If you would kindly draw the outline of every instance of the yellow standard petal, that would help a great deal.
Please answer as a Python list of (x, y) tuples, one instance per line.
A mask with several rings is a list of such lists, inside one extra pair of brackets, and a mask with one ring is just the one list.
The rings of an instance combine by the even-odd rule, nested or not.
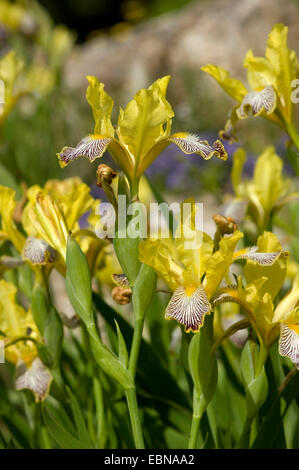
[(288, 294), (279, 302), (275, 310), (273, 321), (276, 322), (294, 322), (299, 320), (298, 316), (299, 298), (299, 274), (295, 279), (293, 283), (292, 288)]
[(139, 260), (152, 267), (158, 275), (169, 287), (173, 291), (183, 284), (183, 278), (184, 270), (176, 258), (176, 252), (172, 240), (165, 239), (159, 240), (155, 240), (147, 239), (139, 244)]
[(285, 193), (287, 185), (282, 176), (282, 168), (283, 166), (281, 158), (275, 153), (275, 148), (272, 146), (268, 146), (258, 159), (255, 166), (253, 179), (254, 191), (258, 197), (266, 213), (269, 214), (279, 197), (280, 197)]
[(18, 251), (21, 253), (25, 242), (25, 238), (21, 232), (19, 232), (13, 219), (14, 212), (16, 207), (15, 195), (15, 191), (13, 189), (0, 185), (0, 205), (1, 225), (0, 238), (10, 240)]
[(291, 85), (292, 81), (297, 78), (298, 60), (295, 52), (287, 48), (288, 27), (282, 24), (276, 24), (272, 29), (268, 37), (266, 53), (265, 54), (267, 59), (275, 71), (276, 77), (276, 88), (282, 106), (281, 109), (287, 121), (290, 121), (292, 117), (292, 109), (291, 94), (292, 90)]
[[(7, 282), (4, 280), (0, 280), (0, 331), (6, 336), (0, 338), (7, 343), (20, 337), (26, 337), (36, 339), (38, 335), (30, 309), (27, 313), (16, 301), (17, 290), (14, 284)], [(16, 364), (19, 359), (22, 359), (25, 363), (30, 364), (33, 359), (38, 355), (34, 344), (31, 340), (25, 341), (23, 340), (9, 346), (5, 350), (5, 358), (10, 362)]]
[(225, 236), (220, 240), (219, 244), (219, 248), (210, 258), (207, 264), (206, 275), (203, 283), (206, 291), (209, 298), (215, 293), (225, 275), (228, 273), (229, 267), (233, 261), (233, 257), (235, 248), (238, 242), (243, 236), (243, 235), (240, 231), (236, 230), (232, 235)]
[[(286, 277), (288, 256), (288, 252), (283, 251), (278, 239), (276, 235), (271, 232), (264, 232), (258, 239), (257, 244), (257, 248), (260, 253), (254, 252), (247, 257), (248, 260), (244, 269), (245, 278), (247, 283), (251, 283), (256, 280), (264, 276), (268, 279), (266, 281), (261, 288), (260, 293), (261, 297), (266, 291), (270, 294), (273, 300), (275, 298), (282, 286)], [(267, 264), (263, 264), (265, 260)], [(256, 256), (260, 258), (259, 261)]]
[(170, 77), (166, 76), (154, 82), (148, 89), (141, 89), (128, 104), (125, 109), (120, 111), (117, 131), (120, 143), (126, 148), (133, 157), (135, 162), (135, 168), (137, 169), (143, 158), (156, 143), (169, 135), (171, 120), (174, 115), (172, 108), (165, 96), (167, 85)]
[(89, 83), (86, 94), (86, 98), (88, 102), (92, 109), (94, 118), (95, 124), (94, 134), (113, 138), (115, 131), (111, 122), (111, 115), (113, 107), (113, 100), (104, 90), (104, 84), (100, 82), (95, 76), (86, 76)]
[(271, 85), (275, 86), (276, 80), (276, 74), (275, 70), (270, 62), (264, 57), (257, 57), (253, 55), (253, 51), (250, 49), (247, 53), (244, 60), (243, 65), (248, 70), (247, 75), (247, 79), (250, 86), (252, 90), (256, 91), (260, 91), (267, 87)]

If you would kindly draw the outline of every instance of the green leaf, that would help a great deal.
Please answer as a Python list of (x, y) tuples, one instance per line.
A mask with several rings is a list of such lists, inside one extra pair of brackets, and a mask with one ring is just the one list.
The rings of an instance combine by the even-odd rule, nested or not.
[[(163, 367), (159, 355), (155, 353), (150, 344), (142, 338), (137, 370), (137, 380), (140, 385), (152, 398), (149, 399), (153, 400), (155, 396), (158, 402), (170, 403), (172, 402), (179, 406), (190, 409), (190, 405), (187, 398), (178, 385), (176, 381), (169, 372), (167, 368)], [(133, 329), (129, 323), (124, 319), (108, 305), (104, 301), (99, 295), (94, 294), (94, 303), (96, 308), (108, 324), (115, 329), (114, 318), (116, 318), (123, 335), (127, 348), (130, 348), (133, 336)]]
[(88, 264), (85, 256), (76, 240), (70, 236), (69, 236), (67, 244), (66, 257), (67, 270), (66, 275), (66, 287), (68, 296), (76, 312), (88, 328), (94, 324), (94, 321), (92, 307), (92, 295), (90, 274)]
[(285, 399), (284, 400), (284, 414), (286, 413), (290, 405), (295, 398), (299, 398), (299, 372), (297, 370), (292, 378), (281, 393), (277, 395), (264, 421), (259, 429), (258, 433), (254, 442), (253, 441), (252, 449), (272, 449), (275, 441), (278, 435), (283, 424), (283, 418), (277, 420), (277, 411), (280, 410), (281, 404), (281, 398)]
[(105, 408), (103, 396), (102, 386), (98, 377), (93, 377), (93, 387), (95, 402), (96, 412), (97, 434), (97, 443), (99, 448), (104, 448), (108, 437), (108, 431), (106, 423)]
[(44, 334), (45, 343), (48, 351), (51, 357), (52, 367), (56, 367), (59, 363), (60, 358), (62, 349), (62, 345), (64, 333), (62, 322), (55, 308), (52, 306), (48, 314), (47, 320), (45, 325)]
[(44, 334), (45, 327), (47, 320), (49, 308), (49, 300), (46, 292), (44, 288), (39, 284), (35, 284), (32, 297), (32, 312), (34, 320), (42, 336)]
[(149, 266), (143, 263), (141, 266), (134, 284), (133, 291), (132, 299), (134, 310), (135, 320), (142, 320), (149, 305), (156, 288), (156, 275), (153, 269)]
[(76, 427), (79, 440), (88, 448), (93, 448), (93, 445), (90, 438), (85, 422), (84, 417), (79, 404), (75, 396), (67, 386), (67, 390), (70, 398), (71, 406)]
[(43, 416), (46, 427), (52, 437), (62, 449), (87, 449), (88, 447), (77, 439), (64, 428), (52, 411), (45, 403), (43, 406)]
[(128, 353), (125, 342), (118, 324), (116, 320), (114, 320), (115, 322), (117, 332), (118, 340), (118, 346), (119, 348), (118, 353), (119, 359), (123, 364), (127, 369), (128, 363), (128, 358), (129, 360)]
[(213, 319), (211, 315), (206, 316), (205, 323), (198, 333), (194, 334), (189, 345), (188, 360), (190, 372), (192, 377), (197, 396), (200, 397), (200, 413), (202, 414), (211, 400), (216, 390), (217, 380), (218, 376), (217, 369), (217, 362), (214, 354), (211, 354), (211, 351), (213, 343), (213, 330), (212, 323)]
[(268, 382), (264, 366), (257, 372), (257, 364), (259, 352), (258, 345), (252, 341), (248, 340), (241, 354), (241, 369), (244, 385), (246, 392), (246, 396), (247, 412), (248, 418), (253, 418), (266, 400), (268, 392)]
[(0, 449), (4, 449), (8, 446), (7, 445), (3, 436), (0, 430)]
[(113, 239), (113, 243), (116, 254), (123, 271), (126, 275), (128, 279), (131, 286), (133, 286), (139, 271), (141, 263), (140, 263), (138, 255), (138, 246), (140, 242), (140, 238), (123, 238), (119, 237), (119, 232), (117, 232), (115, 238)]
[(288, 147), (287, 150), (287, 155), (290, 162), (293, 168), (296, 175), (297, 176), (299, 176), (299, 155), (298, 151), (295, 150), (290, 147)]

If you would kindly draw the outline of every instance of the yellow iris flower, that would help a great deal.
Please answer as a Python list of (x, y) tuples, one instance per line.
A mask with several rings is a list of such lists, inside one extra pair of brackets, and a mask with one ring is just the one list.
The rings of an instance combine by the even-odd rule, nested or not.
[(267, 228), (271, 215), (273, 215), (291, 200), (299, 197), (299, 193), (289, 191), (290, 187), (290, 181), (283, 177), (283, 163), (280, 157), (276, 154), (274, 146), (268, 146), (258, 158), (256, 162), (252, 179), (247, 181), (242, 179), (242, 173), (244, 164), (246, 160), (246, 154), (244, 150), (240, 148), (234, 153), (233, 160), (233, 166), (231, 176), (232, 183), (234, 191), (237, 197), (248, 202), (248, 211), (262, 233)]
[[(22, 226), (27, 235), (27, 238), (17, 227), (14, 221), (14, 213), (16, 209), (15, 190), (0, 185), (0, 213), (1, 217), (0, 234), (0, 240), (9, 240), (23, 257), (24, 261), (29, 261), (31, 265), (45, 265), (49, 260), (52, 264), (56, 258), (56, 252), (60, 253), (64, 265), (67, 238), (71, 230), (77, 238), (91, 264), (95, 264), (95, 258), (100, 249), (108, 243), (96, 237), (94, 227), (100, 217), (94, 213), (99, 202), (90, 195), (90, 188), (77, 177), (64, 180), (49, 180), (43, 188), (37, 185), (30, 187), (27, 191), (28, 201), (22, 211)], [(92, 211), (88, 221), (88, 229), (80, 231), (79, 218), (88, 212)]]
[[(184, 324), (186, 332), (192, 331), (197, 332), (203, 324), (204, 318), (212, 309), (211, 299), (219, 287), (222, 281), (228, 275), (230, 264), (239, 259), (251, 259), (256, 264), (263, 266), (270, 266), (281, 256), (281, 249), (268, 253), (258, 252), (257, 248), (245, 249), (235, 251), (236, 245), (243, 235), (240, 231), (236, 231), (230, 235), (224, 237), (220, 240), (218, 249), (214, 252), (214, 242), (210, 236), (203, 232), (193, 230), (191, 231), (183, 224), (180, 228), (178, 227), (174, 238), (148, 239), (139, 244), (139, 257), (141, 261), (152, 267), (173, 293), (166, 310), (166, 318), (173, 318), (180, 323)], [(195, 243), (194, 248), (190, 248), (186, 246), (186, 241)]]
[(244, 60), (244, 67), (248, 69), (247, 78), (250, 90), (240, 81), (234, 78), (231, 78), (229, 72), (221, 67), (215, 65), (209, 64), (203, 67), (202, 70), (211, 75), (230, 96), (238, 103), (232, 112), (229, 120), (220, 135), (234, 141), (233, 126), (238, 119), (242, 119), (248, 116), (250, 110), (253, 116), (257, 116), (261, 115), (283, 128), (284, 128), (292, 123), (293, 107), (291, 99), (292, 90), (292, 81), (297, 78), (298, 59), (295, 52), (287, 48), (287, 42), (288, 28), (282, 24), (276, 24), (272, 29), (268, 37), (267, 46), (265, 53), (265, 57), (258, 57), (254, 56), (252, 50), (248, 51)]
[(8, 115), (14, 107), (21, 97), (32, 93), (43, 94), (49, 93), (53, 88), (55, 84), (54, 76), (52, 71), (44, 65), (32, 63), (30, 66), (26, 67), (23, 61), (17, 57), (15, 51), (10, 51), (0, 59), (0, 87), (1, 100), (3, 99), (0, 104), (0, 126), (3, 124)]
[(65, 262), (66, 247), (69, 231), (73, 232), (75, 236), (79, 237), (80, 244), (87, 255), (90, 249), (94, 257), (96, 254), (94, 244), (99, 248), (104, 244), (103, 240), (95, 238), (94, 228), (91, 224), (88, 229), (81, 234), (80, 230), (79, 219), (89, 211), (93, 211), (89, 219), (96, 221), (96, 217), (94, 213), (95, 209), (99, 202), (90, 195), (90, 188), (77, 177), (73, 177), (65, 180), (49, 180), (43, 188), (37, 185), (31, 187), (27, 192), (28, 202), (23, 211), (22, 218), (22, 224), (29, 237), (35, 237), (40, 238), (45, 241), (52, 247), (59, 252)]
[(17, 250), (21, 253), (25, 243), (25, 238), (23, 234), (18, 230), (13, 218), (16, 205), (15, 196), (15, 192), (13, 189), (0, 185), (0, 209), (1, 221), (0, 240), (10, 240)]
[[(38, 332), (30, 310), (26, 311), (16, 301), (17, 288), (11, 283), (4, 280), (0, 280), (0, 323), (1, 339), (7, 344), (21, 337), (26, 337), (36, 339), (38, 338)], [(7, 347), (5, 351), (5, 358), (10, 362), (16, 364), (20, 360), (24, 361), (26, 364), (30, 365), (34, 358), (37, 357), (37, 351), (33, 341), (27, 340), (29, 341), (20, 341)]]
[(120, 108), (116, 130), (112, 125), (111, 116), (113, 105), (113, 100), (104, 90), (104, 85), (95, 76), (86, 76), (89, 83), (86, 95), (87, 100), (92, 109), (95, 123), (94, 132), (80, 141), (76, 148), (64, 147), (58, 155), (61, 167), (81, 156), (85, 156), (92, 162), (97, 158), (101, 157), (107, 149), (115, 161), (125, 173), (131, 183), (136, 182), (155, 159), (169, 144), (175, 143), (187, 154), (197, 153), (207, 160), (214, 155), (225, 160), (227, 155), (219, 139), (211, 145), (206, 141), (201, 140), (197, 135), (193, 135), (186, 132), (171, 134), (171, 124), (174, 113), (169, 103), (166, 99), (166, 91), (170, 77), (166, 76), (159, 79), (146, 89), (141, 89), (127, 105), (125, 109)]
[[(250, 260), (247, 261), (244, 271), (246, 286), (244, 287), (240, 278), (236, 287), (231, 286), (220, 290), (212, 300), (213, 305), (222, 302), (235, 302), (240, 304), (247, 315), (260, 340), (266, 347), (270, 347), (279, 336), (279, 353), (283, 356), (288, 356), (299, 369), (299, 275), (295, 277), (291, 290), (275, 305), (275, 299), (284, 282), (287, 271), (287, 265), (288, 253), (282, 252), (283, 256), (278, 257), (272, 265), (262, 267), (257, 265)], [(270, 252), (281, 250), (281, 246), (276, 236), (270, 232), (265, 232), (259, 237), (257, 245), (259, 250)]]

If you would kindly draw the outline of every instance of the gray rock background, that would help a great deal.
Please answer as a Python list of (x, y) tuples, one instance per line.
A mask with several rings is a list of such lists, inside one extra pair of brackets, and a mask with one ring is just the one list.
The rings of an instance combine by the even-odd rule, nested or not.
[(252, 48), (256, 55), (263, 55), (267, 36), (274, 24), (281, 22), (289, 26), (289, 47), (298, 49), (299, 39), (299, 2), (295, 0), (214, 0), (203, 2), (195, 1), (184, 8), (140, 23), (117, 34), (95, 37), (85, 44), (76, 48), (66, 64), (66, 82), (70, 87), (85, 88), (86, 84), (85, 75), (93, 74), (106, 83), (108, 89), (119, 91), (124, 102), (140, 88), (145, 86), (162, 74), (172, 74), (171, 92), (183, 93), (182, 71), (189, 69), (199, 71), (201, 66), (207, 63), (214, 63), (229, 69), (234, 76), (245, 77), (245, 72), (242, 66), (243, 57), (248, 49)]

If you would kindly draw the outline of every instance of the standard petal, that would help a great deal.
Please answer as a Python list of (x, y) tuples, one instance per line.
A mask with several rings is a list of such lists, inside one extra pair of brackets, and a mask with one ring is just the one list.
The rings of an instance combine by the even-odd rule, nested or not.
[(114, 136), (115, 131), (111, 122), (111, 115), (113, 107), (113, 101), (111, 97), (105, 92), (104, 88), (104, 84), (100, 82), (95, 76), (86, 76), (89, 83), (86, 93), (86, 98), (89, 104), (92, 108), (92, 110), (95, 122), (95, 126), (94, 133), (106, 135), (110, 137)]
[(211, 146), (206, 140), (201, 140), (197, 135), (185, 133), (179, 133), (169, 136), (168, 140), (174, 143), (179, 146), (184, 153), (189, 154), (193, 154), (193, 153), (201, 155), (205, 160), (208, 160), (214, 156), (226, 160), (227, 158), (227, 154), (220, 140), (216, 140)]
[(275, 109), (277, 100), (276, 93), (272, 85), (266, 87), (260, 91), (254, 91), (250, 92), (246, 95), (242, 101), (240, 106), (237, 110), (237, 114), (240, 119), (245, 119), (248, 115), (250, 110), (252, 111), (252, 115), (256, 116), (260, 115), (264, 110), (266, 114), (271, 114)]
[[(287, 268), (288, 252), (282, 250), (282, 247), (276, 235), (271, 232), (265, 232), (257, 239), (258, 252), (269, 254), (278, 252), (279, 254), (272, 264), (267, 265), (258, 263), (253, 259), (248, 259), (244, 268), (244, 274), (247, 285), (264, 276), (268, 279), (261, 288), (260, 293), (261, 298), (267, 291), (271, 296), (273, 300), (276, 297), (280, 290), (285, 280)], [(256, 252), (253, 256), (258, 255)]]
[(279, 348), (279, 354), (282, 356), (289, 357), (296, 366), (298, 370), (299, 368), (299, 324), (287, 324), (281, 323), (280, 327)]
[(178, 287), (173, 294), (166, 310), (165, 317), (174, 319), (185, 326), (185, 331), (188, 332), (190, 331), (197, 332), (203, 324), (204, 316), (211, 311), (211, 306), (203, 286), (200, 286), (193, 291), (189, 295), (188, 288)]
[(298, 313), (299, 301), (299, 275), (297, 275), (293, 282), (292, 288), (280, 301), (276, 307), (274, 316), (273, 321), (275, 322), (294, 323), (298, 321), (299, 311)]
[(167, 284), (169, 288), (173, 291), (180, 285), (181, 285), (183, 280), (184, 270), (177, 259), (177, 255), (174, 244), (172, 239), (166, 239), (166, 238), (154, 240), (148, 238), (139, 244), (139, 260), (144, 263), (152, 267), (160, 278)]
[(228, 272), (230, 266), (233, 261), (233, 256), (235, 248), (238, 242), (243, 236), (243, 235), (240, 231), (236, 230), (233, 234), (223, 236), (219, 243), (219, 249), (212, 254), (208, 261), (206, 270), (206, 274), (205, 278), (203, 282), (204, 286), (209, 298), (215, 293), (219, 286), (221, 282), (224, 278)]
[(106, 150), (109, 144), (113, 139), (109, 137), (99, 136), (91, 136), (89, 135), (81, 140), (76, 147), (64, 147), (61, 152), (57, 154), (61, 167), (64, 167), (74, 160), (81, 156), (87, 157), (91, 163), (97, 158), (101, 157)]

